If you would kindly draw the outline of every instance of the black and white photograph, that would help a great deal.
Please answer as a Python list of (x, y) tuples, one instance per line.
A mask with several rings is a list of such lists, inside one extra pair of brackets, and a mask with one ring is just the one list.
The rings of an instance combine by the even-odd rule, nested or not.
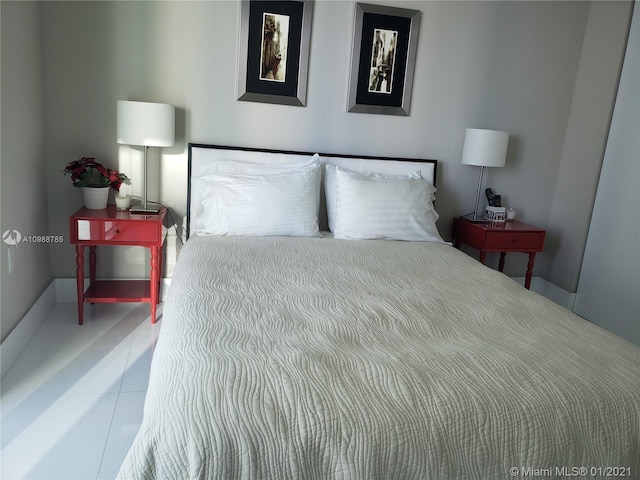
[(391, 80), (394, 70), (396, 46), (398, 32), (393, 30), (374, 29), (373, 48), (371, 59), (371, 73), (369, 87), (369, 92), (391, 94), (392, 84)]
[(396, 115), (405, 116), (409, 115), (416, 58), (417, 43), (421, 16), (421, 11), (372, 4), (356, 3), (353, 34), (352, 55), (347, 108), (348, 112)]
[(265, 12), (263, 15), (263, 35), (261, 61), (261, 71), (260, 78), (267, 81), (284, 82), (286, 77), (287, 63), (287, 49), (289, 33), (289, 16)]
[(241, 101), (268, 103), (297, 106), (306, 106), (307, 83), (313, 6), (313, 0), (275, 0), (271, 1), (243, 0), (241, 4), (240, 29), (240, 40), (238, 54), (237, 87), (237, 99)]

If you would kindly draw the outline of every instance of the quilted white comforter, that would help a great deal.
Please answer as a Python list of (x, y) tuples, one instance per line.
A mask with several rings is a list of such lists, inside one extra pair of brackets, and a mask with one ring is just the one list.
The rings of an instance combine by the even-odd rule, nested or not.
[(558, 478), (563, 467), (627, 467), (632, 477), (640, 475), (640, 348), (582, 319), (445, 244), (296, 238), (194, 237), (183, 248), (165, 307), (140, 431), (118, 475), (123, 479), (492, 479), (531, 476), (536, 468)]

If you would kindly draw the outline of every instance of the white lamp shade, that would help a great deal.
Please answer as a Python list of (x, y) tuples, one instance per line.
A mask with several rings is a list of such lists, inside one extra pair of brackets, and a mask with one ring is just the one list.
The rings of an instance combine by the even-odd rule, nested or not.
[(468, 165), (488, 167), (504, 167), (506, 160), (506, 156), (509, 136), (508, 132), (480, 129), (466, 129), (462, 159), (462, 163)]
[(130, 101), (117, 101), (117, 143), (131, 145), (166, 147), (174, 145), (175, 137), (175, 108), (171, 105), (155, 103)]

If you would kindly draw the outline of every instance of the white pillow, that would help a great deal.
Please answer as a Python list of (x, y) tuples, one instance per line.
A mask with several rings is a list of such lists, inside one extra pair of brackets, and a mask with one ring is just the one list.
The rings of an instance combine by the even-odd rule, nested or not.
[[(418, 179), (422, 178), (420, 170), (408, 174), (390, 175), (372, 172), (364, 174), (353, 172), (331, 164), (326, 164), (325, 169), (324, 187), (326, 200), (328, 224), (329, 230), (333, 232), (335, 227), (336, 207), (336, 171), (342, 171), (358, 177), (364, 177), (384, 179)], [(432, 203), (435, 199), (434, 194), (436, 190), (429, 182), (431, 189), (430, 196)]]
[(311, 158), (307, 157), (299, 160), (289, 161), (285, 161), (281, 163), (262, 163), (251, 161), (229, 160), (218, 160), (212, 165), (213, 170), (207, 173), (247, 175), (259, 175), (267, 176), (276, 175), (303, 170), (319, 162), (319, 154), (314, 154)]
[(208, 187), (207, 195), (201, 200), (204, 211), (204, 224), (199, 234), (229, 235), (319, 236), (318, 207), (320, 172), (320, 166), (317, 161), (293, 172), (268, 175), (243, 175), (224, 173), (207, 175)]
[(355, 175), (343, 170), (336, 170), (336, 211), (334, 237), (345, 239), (388, 239), (412, 241), (424, 241), (443, 242), (435, 224), (439, 214), (434, 210), (432, 198), (434, 189), (429, 182), (420, 178), (393, 178), (377, 176), (365, 176)]
[(215, 188), (214, 175), (221, 174), (244, 176), (261, 176), (268, 177), (298, 172), (299, 173), (312, 172), (316, 176), (317, 184), (314, 197), (317, 211), (319, 210), (320, 196), (320, 176), (319, 155), (315, 153), (313, 157), (292, 162), (269, 164), (255, 162), (235, 160), (217, 160), (199, 171), (199, 175), (192, 177), (191, 182), (191, 229), (197, 234), (206, 234), (205, 223), (207, 214), (204, 207), (204, 200), (214, 196)]

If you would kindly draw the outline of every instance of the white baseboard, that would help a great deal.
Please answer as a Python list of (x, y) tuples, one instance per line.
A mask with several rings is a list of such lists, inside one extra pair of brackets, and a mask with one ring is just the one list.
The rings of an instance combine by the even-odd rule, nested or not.
[(4, 376), (7, 371), (13, 364), (19, 355), (29, 342), (55, 304), (56, 302), (56, 280), (54, 279), (43, 293), (33, 305), (27, 313), (0, 345), (0, 376)]
[[(76, 278), (59, 278), (53, 280), (42, 295), (38, 299), (28, 312), (13, 330), (5, 339), (0, 346), (0, 363), (1, 371), (0, 376), (4, 376), (19, 355), (26, 346), (56, 303), (63, 303), (76, 302)], [(171, 278), (163, 278), (161, 288), (161, 301), (165, 301), (168, 288), (171, 282)], [(85, 278), (85, 285), (89, 285), (89, 280)]]
[[(576, 294), (565, 290), (558, 286), (539, 277), (533, 277), (530, 287), (530, 290), (535, 292), (564, 307), (573, 312), (576, 296)], [(516, 281), (522, 285), (524, 285), (525, 277), (511, 277)]]

